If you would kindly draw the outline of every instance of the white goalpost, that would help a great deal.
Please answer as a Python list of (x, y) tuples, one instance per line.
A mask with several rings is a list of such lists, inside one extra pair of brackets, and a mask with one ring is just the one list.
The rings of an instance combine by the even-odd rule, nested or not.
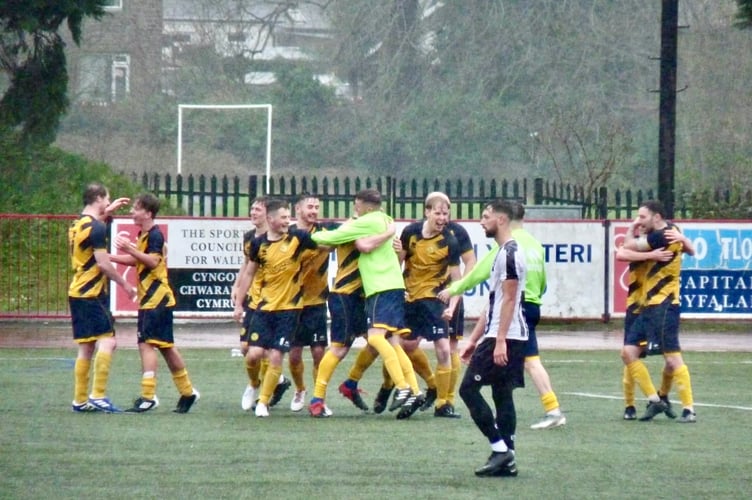
[(198, 109), (221, 110), (246, 109), (265, 109), (267, 116), (266, 150), (265, 157), (266, 181), (265, 191), (268, 194), (270, 187), (271, 161), (272, 114), (272, 104), (245, 104), (223, 105), (182, 104), (178, 104), (178, 125), (177, 148), (177, 173), (182, 175), (182, 142), (183, 114), (183, 109)]

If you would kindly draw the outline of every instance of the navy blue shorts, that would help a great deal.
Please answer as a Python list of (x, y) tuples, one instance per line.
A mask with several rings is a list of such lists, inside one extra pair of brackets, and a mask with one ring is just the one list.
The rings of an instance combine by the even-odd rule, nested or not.
[(96, 298), (79, 298), (69, 297), (69, 304), (72, 320), (73, 340), (77, 343), (91, 342), (96, 340), (100, 337), (114, 335), (114, 320), (108, 306), (108, 301), (106, 296)]
[(327, 327), (327, 304), (318, 304), (320, 305), (305, 306), (301, 312), (299, 317), (298, 326), (291, 341), (291, 346), (299, 347), (310, 346), (328, 346)]
[(450, 321), (449, 322), (449, 339), (460, 340), (464, 337), (464, 325), (465, 319), (464, 302), (461, 297), (460, 300)]
[(539, 356), (539, 352), (536, 334), (536, 327), (540, 320), (540, 306), (536, 304), (528, 302), (523, 302), (522, 307), (525, 319), (528, 329), (528, 339), (524, 354), (526, 358), (531, 357)]
[(328, 305), (331, 317), (330, 335), (331, 343), (335, 345), (350, 347), (356, 338), (366, 334), (368, 328), (366, 319), (365, 308), (365, 298), (360, 294), (349, 294), (331, 293), (328, 298)]
[(634, 342), (634, 334), (629, 333), (634, 331), (634, 324), (638, 317), (637, 308), (627, 308), (624, 319), (624, 345), (639, 345), (637, 344), (632, 344), (628, 343), (628, 339), (632, 338), (631, 342)]
[(154, 309), (141, 309), (138, 311), (137, 332), (137, 339), (138, 343), (145, 343), (159, 347), (170, 347), (174, 346), (173, 326), (173, 307), (159, 306)]
[(447, 306), (438, 299), (423, 299), (413, 302), (407, 302), (405, 305), (405, 322), (411, 333), (404, 338), (412, 340), (423, 338), (428, 341), (435, 341), (444, 338), (448, 338), (449, 323), (440, 317)]
[(679, 339), (680, 305), (666, 302), (662, 304), (647, 306), (643, 308), (634, 324), (633, 330), (639, 335), (643, 336), (647, 341), (648, 346), (647, 351), (648, 354), (661, 354), (681, 351)]
[(481, 341), (472, 356), (464, 377), (466, 381), (469, 377), (478, 385), (507, 385), (513, 389), (524, 387), (524, 352), (526, 348), (525, 341), (512, 340), (506, 339), (508, 363), (504, 366), (500, 366), (494, 363), (493, 353), (497, 339), (489, 337)]
[(396, 289), (380, 292), (366, 298), (366, 315), (368, 328), (378, 328), (387, 330), (387, 332), (400, 335), (409, 333), (409, 329), (405, 325), (404, 313), (405, 299), (405, 293), (404, 289)]
[(248, 343), (248, 337), (250, 329), (250, 326), (252, 319), (255, 310), (250, 308), (246, 305), (244, 305), (244, 314), (242, 326), (240, 336), (240, 342)]
[(248, 341), (249, 346), (258, 347), (265, 349), (274, 349), (283, 352), (289, 352), (290, 340), (297, 328), (301, 310), (269, 311), (263, 311), (257, 310), (253, 315), (249, 330)]

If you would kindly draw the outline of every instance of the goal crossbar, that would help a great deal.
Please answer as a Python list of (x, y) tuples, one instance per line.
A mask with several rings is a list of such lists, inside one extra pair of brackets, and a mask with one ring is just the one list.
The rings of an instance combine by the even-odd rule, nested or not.
[(266, 185), (266, 193), (268, 194), (270, 187), (271, 161), (272, 114), (272, 104), (226, 104), (222, 105), (200, 104), (178, 104), (178, 126), (177, 149), (177, 173), (182, 175), (182, 153), (183, 109), (223, 110), (250, 109), (265, 109), (267, 113), (266, 152), (265, 155)]

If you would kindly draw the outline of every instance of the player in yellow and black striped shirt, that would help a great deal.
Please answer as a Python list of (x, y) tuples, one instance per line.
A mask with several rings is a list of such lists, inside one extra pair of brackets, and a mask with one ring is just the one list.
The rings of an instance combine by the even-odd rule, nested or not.
[[(269, 198), (263, 196), (254, 198), (249, 211), (249, 216), (254, 228), (243, 233), (243, 247), (244, 261), (232, 289), (231, 300), (233, 304), (241, 302), (244, 308), (244, 318), (241, 326), (240, 341), (240, 348), (248, 378), (248, 382), (241, 398), (241, 408), (246, 411), (254, 409), (260, 387), (261, 382), (268, 367), (268, 359), (265, 355), (260, 361), (247, 358), (249, 328), (253, 313), (260, 299), (260, 294), (262, 274), (258, 272), (245, 297), (238, 294), (237, 286), (240, 278), (251, 259), (251, 246), (253, 240), (265, 234), (268, 230), (266, 205)], [(274, 406), (282, 397), (285, 391), (290, 387), (291, 383), (284, 375), (280, 375), (278, 384), (270, 401), (270, 406)]]
[(175, 296), (168, 280), (167, 265), (167, 249), (163, 234), (154, 221), (160, 207), (160, 200), (151, 194), (142, 194), (135, 199), (131, 211), (134, 222), (140, 229), (137, 243), (132, 243), (127, 237), (117, 236), (116, 247), (127, 255), (115, 255), (112, 260), (126, 265), (135, 266), (137, 272), (139, 305), (137, 333), (139, 351), (142, 363), (141, 396), (136, 399), (132, 408), (127, 412), (140, 413), (156, 408), (159, 404), (156, 394), (156, 373), (158, 361), (156, 349), (161, 353), (167, 364), (180, 395), (175, 412), (186, 413), (200, 396), (191, 383), (183, 358), (174, 344), (173, 329), (173, 309), (176, 303)]
[[(74, 395), (72, 410), (78, 412), (89, 412), (93, 411), (120, 412), (106, 397), (106, 389), (113, 353), (117, 344), (115, 337), (114, 324), (109, 308), (109, 280), (113, 280), (124, 289), (131, 299), (136, 298), (136, 289), (119, 274), (111, 263), (107, 250), (108, 242), (108, 228), (104, 221), (116, 210), (129, 202), (129, 198), (120, 198), (111, 203), (108, 189), (99, 183), (87, 185), (83, 195), (84, 207), (78, 219), (73, 222), (68, 231), (70, 256), (73, 276), (68, 293), (74, 340), (78, 345), (78, 352), (74, 368)], [(91, 393), (88, 392), (91, 365), (95, 350), (94, 371)]]
[[(239, 294), (245, 294), (257, 273), (262, 273), (260, 299), (250, 326), (248, 358), (260, 360), (268, 349), (269, 366), (263, 380), (255, 413), (259, 417), (269, 417), (268, 405), (282, 370), (281, 364), (285, 353), (289, 350), (290, 340), (295, 331), (302, 308), (301, 265), (306, 250), (315, 250), (317, 246), (308, 233), (297, 230), (289, 231), (290, 211), (288, 203), (281, 200), (270, 200), (267, 204), (267, 214), (268, 232), (263, 236), (252, 241), (250, 264), (245, 267), (239, 281), (237, 289)], [(244, 310), (242, 303), (235, 302), (234, 319), (241, 322)]]
[[(328, 271), (331, 248), (321, 247), (307, 255), (302, 265), (301, 280), (303, 294), (302, 303), (303, 307), (297, 329), (292, 337), (288, 361), (291, 375), (296, 388), (290, 408), (293, 412), (302, 410), (306, 402), (306, 386), (304, 380), (303, 348), (309, 346), (313, 364), (312, 373), (315, 384), (319, 365), (328, 345), (327, 324), (327, 299), (329, 294)], [(318, 196), (303, 192), (295, 205), (296, 223), (289, 227), (310, 233), (338, 228), (340, 224), (335, 222), (320, 222), (318, 219), (320, 204)]]
[[(665, 219), (665, 211), (661, 203), (654, 201), (649, 201), (642, 204), (638, 210), (637, 223), (645, 236), (636, 239), (628, 230), (624, 245), (625, 249), (647, 252), (662, 248), (671, 252), (671, 258), (666, 261), (650, 261), (647, 268), (643, 285), (643, 306), (634, 326), (635, 330), (646, 337), (648, 341), (648, 354), (662, 353), (665, 360), (663, 387), (675, 385), (684, 409), (678, 421), (682, 423), (692, 423), (696, 421), (689, 370), (683, 360), (679, 339), (680, 297), (680, 283), (681, 257), (683, 252), (693, 254), (694, 250), (689, 240), (683, 236), (676, 225)], [(644, 421), (651, 419), (668, 408), (667, 401), (650, 399), (646, 412), (640, 419)], [(638, 383), (642, 386), (640, 378), (635, 377)]]
[[(438, 293), (450, 283), (460, 279), (459, 265), (461, 252), (459, 243), (448, 227), (449, 217), (449, 200), (443, 193), (438, 193), (426, 199), (424, 220), (412, 223), (404, 228), (400, 237), (401, 245), (400, 260), (404, 262), (404, 278), (407, 295), (405, 311), (406, 322), (412, 333), (402, 339), (403, 347), (415, 366), (415, 371), (423, 376), (434, 376), (437, 396), (434, 415), (440, 417), (455, 417), (454, 409), (448, 401), (452, 370), (448, 320), (452, 315), (461, 297), (453, 297), (448, 308), (438, 297)], [(435, 376), (427, 365), (423, 371), (416, 364), (415, 354), (420, 353), (419, 343), (421, 339), (433, 342), (437, 361)], [(418, 408), (404, 407), (401, 411), (405, 419)]]
[[(643, 304), (645, 275), (651, 260), (666, 260), (672, 257), (673, 253), (667, 250), (659, 249), (649, 252), (643, 252), (627, 249), (622, 245), (617, 249), (616, 256), (618, 260), (629, 262), (627, 281), (628, 290), (624, 323), (624, 338), (622, 352), (622, 357), (625, 362), (622, 380), (625, 405), (624, 420), (636, 420), (635, 395), (635, 384), (640, 380), (640, 386), (645, 396), (652, 397), (654, 393), (660, 399), (645, 365), (639, 358), (643, 356), (647, 345), (647, 338), (634, 328)], [(634, 234), (638, 229), (637, 218), (628, 229)]]

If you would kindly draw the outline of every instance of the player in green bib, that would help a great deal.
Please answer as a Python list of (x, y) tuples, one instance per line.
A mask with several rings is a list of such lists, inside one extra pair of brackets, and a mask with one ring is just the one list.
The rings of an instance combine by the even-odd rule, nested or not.
[(356, 194), (354, 208), (357, 218), (350, 220), (335, 230), (318, 232), (311, 235), (312, 239), (320, 245), (334, 246), (355, 242), (359, 251), (358, 266), (366, 298), (367, 334), (368, 345), (374, 348), (382, 358), (384, 365), (395, 384), (397, 392), (389, 409), (393, 411), (405, 404), (422, 404), (423, 396), (418, 385), (410, 360), (400, 345), (399, 336), (409, 332), (404, 323), (404, 300), (405, 288), (400, 263), (389, 238), (377, 245), (361, 246), (357, 240), (383, 233), (393, 226), (393, 220), (381, 210), (381, 194), (374, 189), (365, 189)]

